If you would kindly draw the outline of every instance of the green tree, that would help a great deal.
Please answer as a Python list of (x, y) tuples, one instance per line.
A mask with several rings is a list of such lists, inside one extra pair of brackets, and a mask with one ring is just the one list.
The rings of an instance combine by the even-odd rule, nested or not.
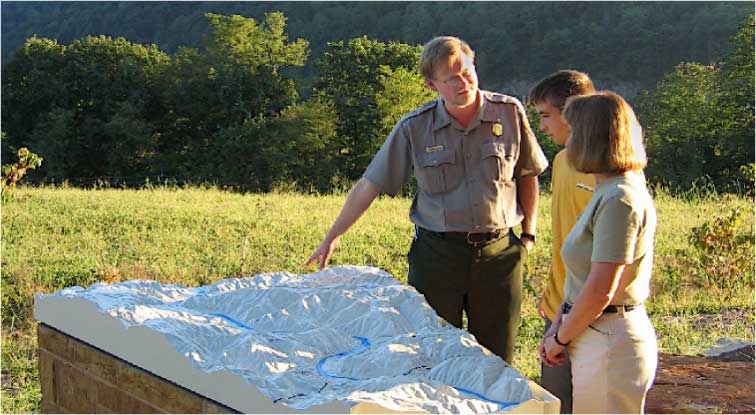
[(716, 67), (692, 63), (679, 65), (659, 83), (652, 94), (642, 94), (637, 100), (638, 111), (641, 124), (645, 127), (647, 151), (649, 159), (648, 174), (652, 181), (676, 187), (687, 188), (697, 179), (707, 175), (711, 176), (717, 173), (710, 165), (717, 153), (717, 132), (714, 128), (714, 100)]
[(289, 44), (288, 37), (284, 32), (286, 19), (281, 12), (266, 13), (264, 22), (260, 25), (253, 19), (237, 15), (227, 16), (210, 13), (206, 15), (213, 32), (206, 40), (205, 52), (210, 66), (216, 73), (214, 86), (220, 88), (221, 102), (225, 115), (243, 119), (260, 114), (275, 114), (293, 103), (298, 96), (292, 80), (282, 76), (281, 70), (285, 68), (303, 66), (308, 55), (308, 42), (300, 38)]
[(49, 39), (30, 37), (2, 69), (2, 124), (6, 137), (2, 142), (2, 163), (9, 163), (20, 147), (29, 146), (29, 136), (31, 132), (66, 91), (58, 76), (65, 59), (65, 46)]
[(28, 142), (35, 143), (40, 154), (52, 154), (52, 157), (48, 156), (44, 169), (46, 176), (53, 179), (64, 179), (70, 177), (80, 177), (76, 172), (81, 159), (96, 156), (92, 154), (86, 154), (86, 150), (70, 146), (77, 140), (77, 122), (76, 111), (55, 106), (39, 119), (34, 129), (30, 132)]
[(322, 192), (330, 190), (333, 183), (339, 178), (335, 176), (335, 162), (337, 158), (336, 123), (336, 113), (332, 102), (326, 97), (316, 95), (301, 104), (292, 106), (270, 121), (267, 132), (270, 139), (283, 155), (277, 165), (286, 173), (276, 178), (282, 183), (294, 183), (302, 190), (316, 190)]
[[(38, 149), (46, 155), (47, 161), (41, 170), (48, 178), (127, 176), (142, 173), (145, 164), (139, 159), (150, 153), (153, 131), (151, 121), (156, 116), (152, 106), (157, 99), (151, 92), (151, 83), (162, 71), (170, 59), (154, 45), (145, 46), (131, 43), (122, 38), (113, 39), (105, 36), (87, 36), (68, 45), (59, 45), (53, 40), (30, 38), (24, 47), (14, 57), (3, 74), (3, 106), (3, 124), (9, 134), (5, 150), (26, 146)], [(130, 137), (124, 137), (124, 132), (107, 125), (124, 125), (125, 117), (133, 119), (128, 125), (141, 124), (140, 129), (127, 132)], [(123, 138), (131, 142), (126, 146), (122, 145)]]
[[(398, 67), (393, 69), (384, 65), (379, 68), (379, 76), (380, 86), (375, 98), (376, 110), (380, 123), (377, 132), (381, 137), (386, 137), (391, 131), (395, 125), (404, 115), (433, 100), (436, 96), (435, 92), (426, 87), (423, 79), (417, 70)], [(370, 149), (371, 156), (376, 153), (385, 140), (374, 140)]]
[(285, 68), (303, 66), (308, 54), (307, 41), (300, 39), (290, 43), (284, 31), (286, 20), (282, 13), (267, 13), (263, 23), (237, 15), (230, 16), (208, 13), (206, 18), (211, 28), (203, 49), (183, 48), (177, 53), (163, 81), (162, 93), (164, 105), (167, 109), (158, 153), (161, 159), (162, 174), (205, 177), (211, 174), (217, 161), (207, 155), (216, 154), (225, 144), (216, 141), (219, 132), (224, 129), (248, 125), (250, 121), (272, 116), (296, 102), (297, 92), (292, 80), (283, 75)]
[(223, 161), (216, 164), (216, 176), (221, 178), (222, 183), (245, 190), (268, 191), (280, 184), (287, 184), (303, 190), (328, 191), (335, 171), (333, 165), (336, 155), (335, 127), (336, 115), (332, 105), (326, 98), (315, 96), (309, 100), (297, 105), (290, 106), (274, 117), (266, 118), (260, 117), (249, 119), (240, 126), (230, 126), (218, 133), (219, 151), (215, 159)]
[(723, 60), (717, 81), (717, 92), (715, 110), (715, 117), (721, 129), (720, 139), (721, 157), (722, 162), (720, 167), (723, 180), (727, 183), (739, 182), (747, 186), (747, 190), (753, 191), (754, 151), (754, 76), (754, 62), (756, 58), (754, 51), (754, 14), (741, 24), (740, 30), (730, 40), (731, 50)]
[(731, 50), (721, 64), (705, 65), (694, 63), (684, 63), (679, 65), (659, 83), (653, 92), (642, 94), (637, 100), (637, 107), (641, 122), (645, 126), (649, 160), (648, 173), (652, 181), (669, 185), (674, 188), (687, 189), (700, 178), (709, 177), (719, 191), (741, 191), (746, 184), (746, 191), (753, 191), (754, 151), (753, 143), (754, 131), (754, 21), (751, 15), (731, 41)]
[(384, 89), (383, 81), (387, 73), (403, 67), (406, 71), (416, 71), (417, 64), (422, 48), (396, 42), (385, 43), (363, 37), (352, 39), (346, 44), (342, 41), (328, 43), (328, 49), (317, 65), (321, 75), (314, 86), (333, 102), (337, 117), (337, 133), (341, 156), (338, 163), (339, 174), (351, 181), (360, 176), (374, 155), (374, 150), (382, 144), (386, 135), (385, 121), (375, 100)]
[[(159, 115), (151, 110), (157, 98), (152, 85), (169, 64), (169, 57), (155, 45), (142, 45), (132, 43), (123, 38), (113, 39), (105, 36), (89, 37), (74, 41), (66, 50), (66, 63), (60, 78), (68, 88), (68, 100), (61, 103), (61, 107), (75, 111), (75, 134), (71, 136), (72, 141), (65, 144), (78, 152), (76, 170), (67, 172), (68, 176), (89, 177), (113, 176), (130, 178), (146, 174), (147, 161), (142, 159), (153, 152), (154, 130), (153, 124)], [(115, 127), (133, 128), (127, 132)], [(59, 157), (52, 154), (48, 157)], [(128, 143), (120, 142), (127, 139)]]

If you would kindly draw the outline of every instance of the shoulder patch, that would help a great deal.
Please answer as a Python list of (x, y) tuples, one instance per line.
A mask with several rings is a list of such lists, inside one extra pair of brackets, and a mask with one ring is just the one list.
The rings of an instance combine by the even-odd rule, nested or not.
[(436, 108), (438, 101), (437, 99), (432, 100), (434, 101), (429, 102), (410, 112), (405, 115), (401, 118), (400, 123), (406, 120), (417, 116)]
[(484, 95), (488, 101), (498, 103), (508, 103), (517, 105), (521, 105), (518, 99), (510, 96), (498, 93), (486, 91)]
[(495, 103), (511, 104), (516, 106), (519, 112), (526, 115), (526, 111), (524, 106), (520, 100), (514, 97), (498, 93), (486, 91), (484, 95), (488, 101)]

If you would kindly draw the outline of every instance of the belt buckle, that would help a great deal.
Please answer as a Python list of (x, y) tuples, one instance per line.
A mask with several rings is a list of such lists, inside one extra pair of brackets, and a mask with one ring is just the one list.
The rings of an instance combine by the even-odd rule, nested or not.
[[(466, 235), (466, 242), (476, 247), (485, 242), (487, 242), (497, 238), (501, 235), (501, 229), (495, 229), (495, 230), (483, 233), (474, 233), (468, 232)], [(470, 237), (472, 235), (478, 235), (483, 239), (479, 240), (471, 240)]]
[(472, 233), (468, 232), (466, 235), (465, 239), (467, 243), (474, 246), (474, 247), (478, 247), (479, 245), (480, 244), (486, 241), (486, 239), (479, 240), (471, 240), (470, 237), (472, 235), (478, 235), (483, 236), (487, 234), (477, 233)]

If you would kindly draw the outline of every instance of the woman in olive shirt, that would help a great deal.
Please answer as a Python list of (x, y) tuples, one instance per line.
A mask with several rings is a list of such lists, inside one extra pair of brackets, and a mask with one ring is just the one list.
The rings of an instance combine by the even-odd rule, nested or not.
[(647, 165), (641, 129), (631, 108), (621, 97), (611, 92), (604, 91), (594, 95), (569, 99), (563, 114), (570, 126), (571, 133), (567, 143), (567, 158), (577, 171), (594, 174), (596, 183), (594, 195), (564, 242), (561, 252), (566, 269), (565, 301), (554, 321), (562, 321), (554, 335), (543, 339), (542, 359), (546, 365), (561, 364), (564, 348), (568, 346), (572, 365), (573, 387), (573, 412), (578, 413), (642, 413), (646, 394), (652, 383), (657, 363), (657, 344), (653, 327), (646, 314), (643, 303), (649, 295), (656, 217), (652, 199), (647, 190), (642, 169)]

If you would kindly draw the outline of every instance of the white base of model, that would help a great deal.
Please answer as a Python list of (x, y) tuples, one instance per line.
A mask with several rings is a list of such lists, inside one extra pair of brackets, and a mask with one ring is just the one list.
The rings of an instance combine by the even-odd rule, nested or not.
[[(200, 369), (190, 359), (167, 340), (165, 335), (145, 325), (128, 325), (112, 315), (102, 311), (89, 299), (54, 295), (39, 295), (35, 298), (34, 311), (36, 319), (68, 335), (122, 359), (153, 374), (190, 390), (198, 394), (243, 413), (424, 413), (420, 411), (392, 409), (375, 402), (335, 400), (321, 405), (312, 405), (302, 410), (274, 402), (256, 387), (237, 374), (225, 370), (209, 371)], [(507, 407), (500, 413), (559, 413), (559, 400), (531, 380), (527, 384), (533, 397), (516, 406)], [(464, 408), (458, 412), (469, 412)]]

